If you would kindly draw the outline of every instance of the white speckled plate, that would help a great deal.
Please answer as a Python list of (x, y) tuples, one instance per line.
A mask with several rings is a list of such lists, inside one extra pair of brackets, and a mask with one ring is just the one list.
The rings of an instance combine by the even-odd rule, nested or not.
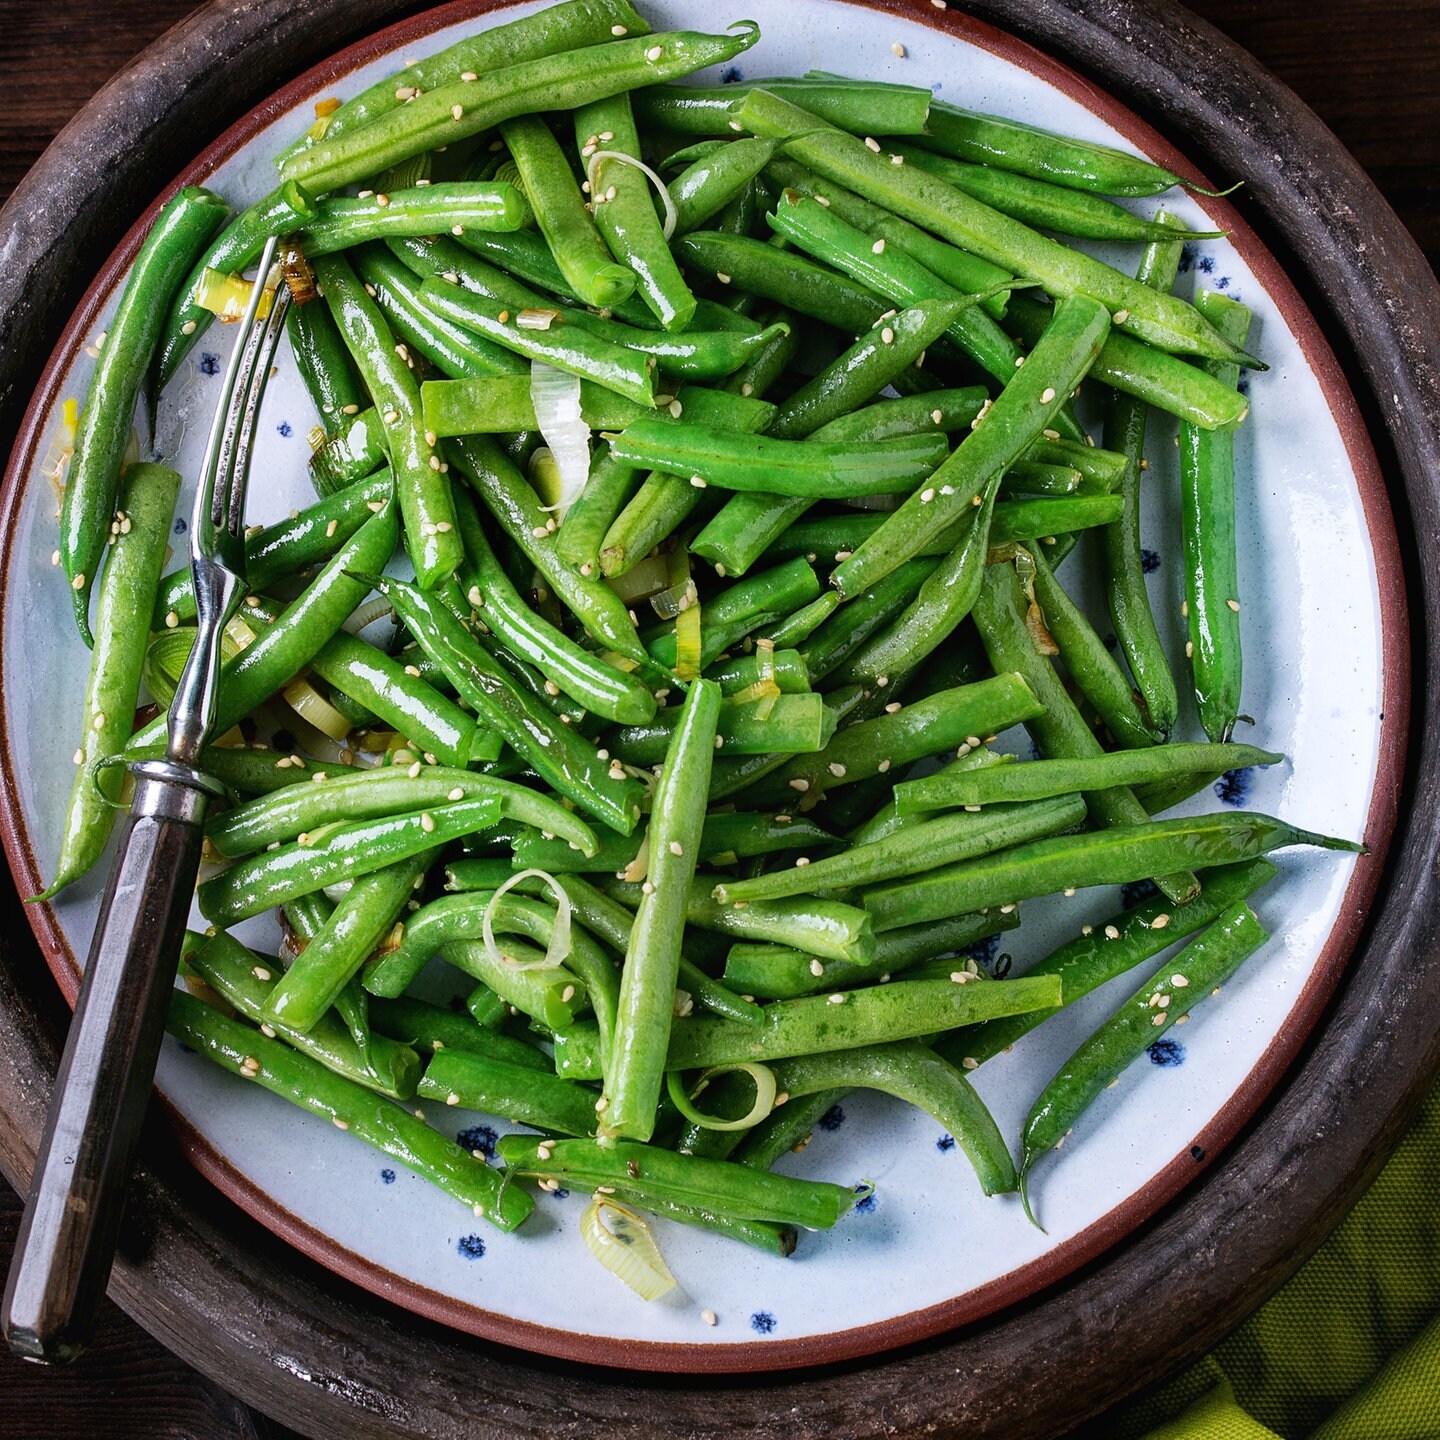
[[(1200, 229), (1232, 227), (1232, 241), (1200, 241), (1186, 251), (1182, 291), (1203, 283), (1242, 299), (1256, 313), (1252, 344), (1271, 369), (1248, 380), (1254, 415), (1237, 437), (1246, 711), (1255, 717), (1254, 739), (1290, 757), (1270, 771), (1232, 775), (1188, 808), (1246, 804), (1321, 831), (1369, 840), (1369, 858), (1296, 851), (1280, 856), (1281, 876), (1255, 903), (1273, 941), (1087, 1114), (1070, 1143), (1038, 1170), (1033, 1191), (1049, 1233), (1031, 1228), (1013, 1197), (984, 1200), (954, 1143), (925, 1115), (871, 1095), (846, 1100), (782, 1168), (798, 1175), (876, 1184), (876, 1192), (829, 1234), (804, 1236), (795, 1257), (781, 1261), (659, 1222), (660, 1241), (681, 1288), (648, 1306), (589, 1262), (577, 1231), (584, 1196), (542, 1195), (536, 1217), (514, 1236), (483, 1230), (463, 1208), (352, 1138), (166, 1043), (158, 1084), (194, 1162), (231, 1197), (297, 1246), (363, 1286), (444, 1323), (517, 1346), (590, 1361), (668, 1370), (756, 1370), (860, 1356), (944, 1330), (1029, 1295), (1122, 1239), (1184, 1186), (1235, 1134), (1298, 1052), (1344, 965), (1380, 870), (1401, 757), (1407, 673), (1405, 618), (1392, 522), (1369, 443), (1333, 355), (1278, 265), (1226, 204), (1174, 195), (1165, 204)], [(72, 630), (62, 576), (48, 561), (55, 543), (54, 496), (38, 472), (60, 397), (83, 394), (90, 365), (83, 348), (104, 325), (137, 232), (86, 297), (37, 394), (16, 505), (6, 517), (3, 560), (4, 770), (7, 846), (22, 893), (34, 893), (53, 863), (75, 741), (64, 718), (77, 714), (87, 659)], [(644, 4), (657, 26), (707, 28), (743, 14), (759, 20), (765, 37), (739, 67), (749, 76), (826, 69), (933, 86), (941, 97), (1089, 138), (1140, 148), (1182, 174), (1188, 167), (1132, 115), (1041, 54), (986, 26), (951, 14), (908, 20), (838, 0), (760, 0), (727, 12), (685, 0)], [(536, 8), (529, 4), (470, 18), (463, 3), (406, 23), (291, 87), (216, 144), (182, 179), (214, 185), (240, 206), (271, 188), (270, 155), (308, 124), (314, 98), (353, 91), (469, 29)], [(975, 1083), (1013, 1141), (1037, 1092), (1082, 1036), (1143, 977), (1126, 978), (1055, 1019), (976, 1073)], [(312, 412), (287, 354), (268, 393), (251, 518), (273, 519), (312, 497), (304, 471)], [(1176, 527), (1174, 433), (1162, 422), (1152, 431), (1147, 523), (1155, 606), (1175, 654), (1182, 644)], [(193, 474), (227, 335), (211, 330), (161, 404), (161, 452)], [(73, 999), (102, 884), (98, 875), (30, 914), (61, 985)], [(1017, 969), (1116, 906), (1113, 892), (1027, 905), (1023, 928), (1003, 937)], [(504, 1124), (483, 1116), (430, 1106), (435, 1125), (484, 1150)], [(252, 921), (254, 943), (273, 946), (274, 930)], [(1188, 708), (1180, 734), (1201, 738)]]

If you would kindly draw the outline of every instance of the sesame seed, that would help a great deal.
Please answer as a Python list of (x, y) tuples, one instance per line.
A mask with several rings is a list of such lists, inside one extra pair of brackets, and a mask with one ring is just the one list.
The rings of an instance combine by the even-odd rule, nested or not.
[(628, 30), (625, 25), (616, 23), (611, 28), (611, 35), (617, 37), (621, 37), (627, 34)]
[(906, 58), (906, 48), (901, 42), (893, 42), (891, 48), (893, 53), (899, 58)]
[(895, 166), (900, 166), (904, 164), (904, 156), (900, 154), (892, 154), (890, 156), (890, 163)]
[(800, 856), (795, 861), (795, 868), (802, 868), (806, 867), (811, 863), (808, 857)]
[(422, 830), (426, 833), (432, 833), (435, 828), (435, 822), (432, 816), (427, 811), (420, 816), (420, 822)]
[(830, 208), (831, 202), (828, 197), (821, 195), (812, 196), (818, 204), (826, 208)]
[(1158, 1008), (1163, 1009), (1167, 1008), (1171, 1002), (1171, 996), (1167, 994), (1163, 994), (1158, 996), (1156, 1001)]
[(865, 137), (864, 143), (868, 149), (875, 153), (880, 153), (881, 149), (879, 142), (872, 137)]
[(1152, 1025), (1158, 1027), (1165, 1024), (1167, 1017), (1161, 1013), (1157, 1013), (1152, 1019)]
[(1067, 898), (1073, 898), (1076, 893), (1076, 887), (1068, 887), (1063, 891), (1063, 895)]
[(338, 1130), (347, 1131), (350, 1129), (350, 1122), (338, 1116), (332, 1116), (332, 1122)]
[(731, 283), (731, 276), (722, 272), (717, 272), (716, 277), (718, 282), (727, 285)]
[(358, 404), (347, 404), (341, 407), (341, 413), (347, 415), (354, 415), (358, 413), (359, 409)]
[(1194, 645), (1192, 641), (1187, 641), (1185, 647), (1185, 653), (1187, 658), (1193, 658), (1194, 652)]
[(842, 993), (833, 993), (826, 998), (829, 1004), (844, 1004), (846, 996)]
[(1162, 913), (1155, 916), (1151, 923), (1151, 928), (1156, 929), (1162, 929), (1168, 926), (1171, 918), (1168, 913)]
[(878, 255), (884, 253), (886, 241), (882, 238), (876, 240), (872, 246), (872, 253)]
[(1087, 937), (1093, 933), (1093, 926), (1087, 924), (1082, 927), (1081, 932), (1082, 936), (1087, 936)]
[(888, 758), (884, 758), (878, 764), (877, 769), (880, 774), (887, 773), (891, 767), (892, 761)]
[(668, 409), (671, 416), (678, 419), (681, 415), (683, 410), (682, 402), (677, 399), (670, 401)]
[(1130, 319), (1130, 313), (1128, 309), (1122, 309), (1114, 313), (1113, 318), (1113, 322), (1118, 325), (1123, 325)]
[(810, 788), (810, 783), (808, 779), (801, 778), (797, 777), (792, 779), (788, 783), (789, 787), (801, 793), (807, 792)]
[(1106, 938), (1114, 940), (1119, 938), (1120, 933), (1117, 927), (1112, 924), (1106, 926), (1104, 932)]
[(464, 227), (458, 224), (451, 227), (451, 233), (456, 236), (461, 236), (464, 232)]
[(699, 474), (690, 476), (690, 485), (695, 488), (700, 489), (707, 488), (707, 483)]
[(375, 198), (377, 206), (382, 208), (387, 207), (390, 203), (390, 197), (386, 194), (377, 194)]
[(921, 492), (920, 498), (922, 503), (930, 503), (936, 498), (936, 490), (932, 487), (928, 487)]
[(1181, 612), (1182, 618), (1188, 618), (1189, 610), (1188, 600), (1183, 600), (1181, 604)]
[(1170, 982), (1173, 987), (1179, 989), (1188, 988), (1190, 981), (1184, 974), (1177, 972), (1170, 977)]
[(549, 533), (545, 525), (532, 527), (531, 531), (533, 538), (543, 538)]
[(86, 752), (84, 748), (80, 747), (75, 750), (72, 757), (73, 763), (77, 766), (84, 765), (86, 758)]
[(75, 576), (72, 582), (72, 589), (78, 592), (84, 588), (85, 581), (85, 577), (83, 573)]
[(939, 10), (943, 10), (947, 8), (947, 0), (930, 0), (933, 7)]
[(810, 973), (817, 978), (824, 974), (824, 964), (818, 959), (811, 959), (809, 966)]
[(707, 1308), (701, 1311), (701, 1320), (708, 1326), (716, 1326), (718, 1317), (713, 1310)]
[(663, 49), (659, 44), (648, 48), (645, 52), (645, 58), (649, 61), (654, 62), (660, 60), (663, 54)]
[(1241, 607), (1239, 601), (1232, 598), (1226, 601), (1227, 607), (1234, 612), (1239, 613)]
[(673, 840), (668, 843), (668, 848), (671, 854), (678, 857), (683, 856), (683, 845), (678, 841)]
[(462, 106), (458, 103), (451, 107), (452, 120), (459, 121), (463, 116), (464, 112)]
[(1056, 392), (1053, 387), (1046, 387), (1041, 396), (1041, 400), (1042, 404), (1049, 404), (1055, 400), (1056, 396)]
[(893, 328), (887, 325), (881, 329), (881, 339), (883, 344), (893, 344), (895, 336)]
[(647, 880), (641, 886), (642, 894), (649, 895), (654, 893), (655, 887), (651, 881)]

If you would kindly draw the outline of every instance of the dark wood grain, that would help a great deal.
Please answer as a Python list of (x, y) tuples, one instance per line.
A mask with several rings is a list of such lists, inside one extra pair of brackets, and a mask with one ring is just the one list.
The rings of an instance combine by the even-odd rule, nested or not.
[[(1440, 36), (1440, 4), (1432, 0), (1198, 0), (1191, 7), (1247, 48), (1312, 106), (1355, 155), (1419, 241), (1433, 267), (1440, 263)], [(289, 1433), (270, 1427), (176, 1360), (113, 1307), (107, 1305), (98, 1343), (81, 1368), (62, 1374), (40, 1372), (0, 1356), (0, 1440), (56, 1440), (97, 1434), (122, 1440), (277, 1437)], [(0, 202), (7, 196), (54, 135), (99, 86), (143, 47), (194, 8), (189, 0), (105, 0), (0, 0)], [(7, 1263), (19, 1207), (0, 1182), (0, 1267)], [(5, 930), (21, 945), (31, 945), (21, 919), (7, 906)]]

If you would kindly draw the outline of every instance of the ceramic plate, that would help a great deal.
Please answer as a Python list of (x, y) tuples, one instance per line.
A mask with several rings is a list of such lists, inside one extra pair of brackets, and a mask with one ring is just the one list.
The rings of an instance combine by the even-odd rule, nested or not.
[[(649, 1306), (591, 1265), (577, 1231), (585, 1195), (542, 1195), (535, 1219), (514, 1236), (480, 1229), (464, 1209), (354, 1139), (166, 1043), (157, 1079), (181, 1142), (206, 1176), (277, 1233), (357, 1283), (445, 1324), (535, 1351), (610, 1364), (669, 1370), (760, 1370), (865, 1355), (948, 1329), (1029, 1295), (1125, 1237), (1183, 1187), (1234, 1136), (1298, 1052), (1346, 963), (1389, 841), (1371, 801), (1399, 775), (1406, 639), (1393, 526), (1371, 449), (1333, 356), (1282, 271), (1224, 202), (1174, 195), (1165, 204), (1197, 229), (1231, 228), (1232, 238), (1187, 246), (1180, 292), (1208, 286), (1242, 300), (1256, 313), (1251, 345), (1271, 368), (1246, 379), (1254, 414), (1237, 438), (1246, 696), (1255, 740), (1289, 757), (1271, 770), (1231, 774), (1186, 809), (1244, 805), (1371, 845), (1368, 858), (1290, 851), (1256, 908), (1273, 938), (1220, 993), (1156, 1046), (1086, 1116), (1069, 1143), (1037, 1170), (1033, 1193), (1047, 1232), (1029, 1226), (1013, 1197), (985, 1200), (956, 1145), (925, 1115), (871, 1095), (852, 1098), (823, 1118), (809, 1147), (781, 1163), (788, 1173), (877, 1187), (831, 1234), (803, 1236), (795, 1257), (781, 1261), (659, 1222), (659, 1238), (680, 1288)], [(22, 893), (32, 893), (53, 863), (76, 738), (56, 718), (78, 714), (87, 658), (74, 637), (62, 575), (53, 566), (55, 496), (38, 471), (62, 397), (84, 394), (91, 362), (85, 351), (104, 327), (135, 236), (78, 311), (35, 401), (42, 411), (4, 535), (5, 802), (16, 825), (10, 856)], [(764, 40), (723, 78), (825, 69), (930, 86), (940, 98), (1147, 153), (1173, 168), (1186, 169), (1136, 118), (1053, 62), (983, 26), (951, 33), (834, 0), (761, 0), (724, 15), (686, 0), (645, 4), (655, 26), (704, 28), (743, 14), (760, 22)], [(975, 1074), (976, 1085), (1013, 1141), (1038, 1090), (1084, 1035), (1161, 961), (1076, 1005)], [(303, 82), (219, 141), (184, 178), (213, 185), (240, 207), (272, 187), (271, 155), (307, 125), (322, 91)], [(272, 520), (312, 498), (305, 471), (312, 411), (287, 354), (269, 390), (254, 474), (252, 520)], [(1172, 654), (1182, 646), (1177, 524), (1174, 428), (1159, 422), (1151, 431), (1146, 541), (1153, 601)], [(195, 472), (229, 336), (212, 329), (160, 404), (159, 448), (186, 475)], [(1023, 926), (1002, 940), (1016, 970), (1115, 908), (1121, 896), (1099, 891), (1026, 905)], [(61, 985), (71, 997), (97, 908), (98, 876), (30, 914)], [(440, 12), (430, 35), (356, 68), (339, 89), (348, 94), (470, 29), (537, 8), (525, 5), (466, 19), (464, 5)], [(439, 1106), (427, 1110), (435, 1126), (486, 1152), (504, 1122)], [(275, 945), (275, 929), (253, 921), (246, 935), (259, 949)], [(1179, 734), (1202, 738), (1189, 708)]]

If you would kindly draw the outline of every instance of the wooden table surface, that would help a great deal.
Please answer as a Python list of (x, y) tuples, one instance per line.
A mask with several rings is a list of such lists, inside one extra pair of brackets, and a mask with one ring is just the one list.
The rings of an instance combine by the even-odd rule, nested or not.
[[(1252, 52), (1317, 111), (1355, 155), (1440, 270), (1440, 0), (1192, 0), (1191, 7)], [(0, 1356), (0, 1440), (275, 1440), (290, 1440), (291, 1432), (247, 1409), (176, 1360), (108, 1303), (97, 1343), (87, 1358), (68, 1372), (49, 1372)], [(6, 197), (59, 129), (114, 72), (195, 7), (191, 0), (0, 0), (0, 203)], [(19, 1217), (19, 1203), (0, 1180), (0, 1274), (5, 1270)]]

